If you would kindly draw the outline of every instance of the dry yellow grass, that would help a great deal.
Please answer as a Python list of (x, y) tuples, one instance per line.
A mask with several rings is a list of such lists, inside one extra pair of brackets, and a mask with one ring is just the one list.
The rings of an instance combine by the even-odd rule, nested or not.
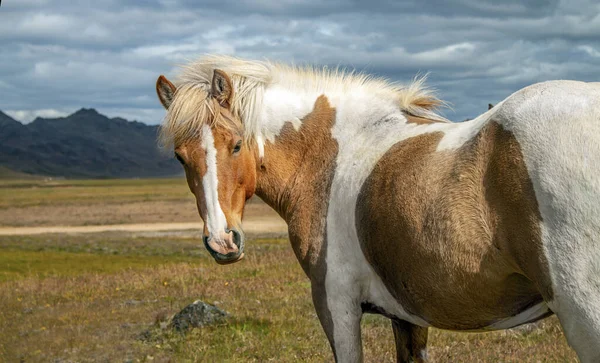
[[(0, 271), (4, 273), (4, 282), (0, 282), (0, 361), (124, 361), (239, 361), (329, 361), (332, 356), (311, 303), (309, 284), (285, 239), (254, 240), (248, 243), (247, 260), (231, 266), (217, 266), (195, 239), (165, 235), (142, 237), (112, 234), (81, 236), (38, 236), (25, 239), (17, 237), (0, 239)], [(433, 362), (563, 362), (576, 360), (567, 344), (554, 317), (534, 329), (480, 334), (454, 333), (432, 329), (430, 343), (430, 354)], [(224, 325), (195, 330), (185, 336), (155, 327), (156, 320), (175, 313), (196, 299), (217, 304), (232, 315), (231, 321)], [(363, 321), (365, 360), (373, 362), (392, 362), (394, 357), (392, 334), (388, 321), (378, 316), (366, 316)], [(12, 271), (7, 261), (13, 253), (32, 260), (44, 256), (25, 270)], [(151, 332), (144, 341), (139, 336), (149, 328)]]

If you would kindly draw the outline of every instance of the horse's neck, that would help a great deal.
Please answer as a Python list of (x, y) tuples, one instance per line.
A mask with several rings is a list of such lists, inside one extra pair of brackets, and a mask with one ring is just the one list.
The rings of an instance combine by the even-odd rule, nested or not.
[(295, 199), (295, 180), (298, 176), (302, 161), (302, 154), (306, 149), (301, 143), (299, 134), (286, 132), (287, 126), (284, 129), (285, 139), (275, 143), (267, 142), (264, 148), (264, 153), (258, 171), (256, 194), (275, 210), (288, 222), (290, 216), (293, 212)]
[(263, 131), (264, 139), (264, 152), (258, 174), (257, 187), (257, 194), (285, 218), (296, 208), (298, 198), (313, 186), (308, 181), (314, 175), (323, 171), (325, 161), (332, 162), (337, 152), (337, 144), (331, 134), (333, 125), (335, 121), (335, 109), (331, 107), (328, 99), (324, 96), (313, 96), (305, 95), (301, 98), (293, 99), (278, 91), (279, 99), (277, 104), (266, 108), (262, 114), (269, 118), (264, 121)]
[[(311, 107), (306, 111), (302, 111), (303, 106), (295, 108), (304, 114), (291, 114), (287, 111), (286, 117), (292, 118), (282, 123), (273, 138), (266, 137), (262, 162), (258, 169), (258, 173), (256, 194), (279, 213), (288, 223), (293, 248), (305, 270), (309, 264), (302, 262), (310, 260), (311, 251), (320, 247), (324, 230), (323, 220), (326, 212), (329, 190), (335, 169), (335, 160), (338, 150), (337, 141), (333, 139), (332, 134), (336, 113), (325, 96), (313, 98)], [(302, 104), (308, 103), (302, 100)], [(273, 125), (272, 130), (277, 129)]]

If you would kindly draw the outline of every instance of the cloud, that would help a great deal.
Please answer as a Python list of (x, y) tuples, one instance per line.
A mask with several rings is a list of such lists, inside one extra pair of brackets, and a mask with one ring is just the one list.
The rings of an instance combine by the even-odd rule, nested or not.
[(591, 46), (585, 45), (581, 45), (576, 48), (586, 53), (588, 55), (595, 58), (600, 58), (600, 51)]
[(594, 1), (537, 0), (523, 2), (519, 0), (443, 0), (422, 1), (298, 0), (207, 0), (200, 2), (189, 0), (98, 0), (66, 1), (21, 0), (5, 2), (0, 9), (0, 60), (0, 108), (24, 120), (55, 112), (59, 115), (84, 107), (94, 107), (107, 114), (154, 123), (160, 122), (164, 113), (154, 94), (154, 83), (158, 75), (174, 76), (177, 65), (204, 53), (223, 53), (252, 58), (348, 67), (402, 81), (409, 81), (418, 73), (429, 73), (429, 84), (439, 90), (439, 95), (454, 106), (445, 113), (452, 119), (460, 120), (477, 115), (485, 110), (488, 103), (496, 103), (518, 89), (535, 82), (552, 79), (575, 79), (597, 82), (600, 74), (600, 3)]
[(26, 123), (38, 117), (47, 118), (57, 118), (67, 116), (70, 112), (62, 110), (52, 109), (40, 109), (38, 110), (6, 110), (2, 111), (10, 116), (15, 119)]

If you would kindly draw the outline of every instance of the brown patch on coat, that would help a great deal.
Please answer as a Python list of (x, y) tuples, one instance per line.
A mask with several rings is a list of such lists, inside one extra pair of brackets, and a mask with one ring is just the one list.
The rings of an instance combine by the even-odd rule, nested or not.
[(288, 223), (289, 235), (293, 249), (305, 272), (312, 277), (309, 269), (317, 263), (326, 231), (326, 218), (329, 195), (335, 169), (338, 146), (331, 133), (335, 120), (336, 111), (329, 103), (328, 99), (323, 94), (315, 102), (312, 112), (304, 117), (300, 127), (297, 131), (290, 122), (286, 123), (274, 143), (266, 143), (265, 148), (265, 156), (261, 170), (258, 172), (257, 195), (278, 212)]
[(490, 122), (479, 134), (458, 150), (436, 152), (436, 147), (443, 136), (442, 132), (427, 133), (399, 142), (382, 157), (364, 184), (357, 200), (356, 225), (363, 252), (394, 297), (410, 312), (423, 318), (435, 326), (447, 329), (480, 329), (504, 318), (514, 316), (531, 305), (552, 297), (547, 265), (542, 249), (539, 211), (532, 184), (528, 176), (520, 148), (513, 135), (494, 122)]

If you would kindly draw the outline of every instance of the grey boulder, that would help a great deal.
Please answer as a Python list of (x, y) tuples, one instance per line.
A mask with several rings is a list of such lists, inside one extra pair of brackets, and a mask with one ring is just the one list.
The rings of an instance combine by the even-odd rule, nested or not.
[(192, 328), (194, 328), (221, 323), (225, 321), (229, 315), (228, 313), (213, 305), (205, 303), (199, 300), (187, 306), (178, 313), (174, 315), (169, 325), (174, 329), (180, 332), (184, 332)]

